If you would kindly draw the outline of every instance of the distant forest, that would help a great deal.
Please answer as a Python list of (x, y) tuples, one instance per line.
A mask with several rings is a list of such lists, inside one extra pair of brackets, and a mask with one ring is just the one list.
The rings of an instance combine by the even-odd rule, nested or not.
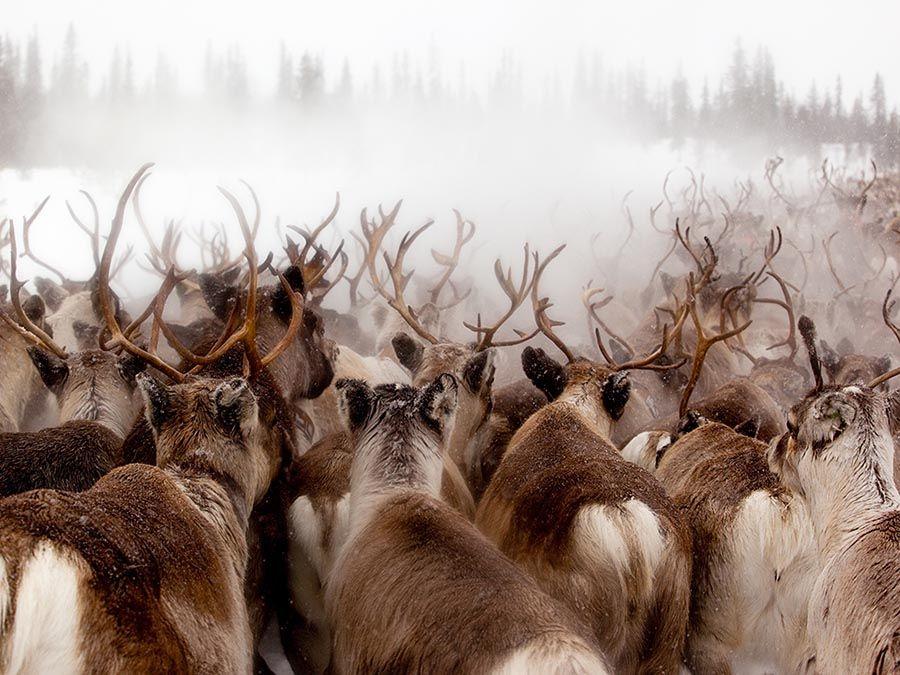
[(788, 148), (798, 153), (819, 154), (823, 144), (837, 144), (873, 157), (880, 165), (900, 165), (900, 118), (896, 107), (887, 107), (883, 77), (875, 73), (869, 92), (846, 93), (838, 76), (828, 86), (812, 83), (804, 96), (797, 96), (778, 79), (772, 56), (763, 46), (751, 52), (736, 44), (726, 70), (716, 82), (691, 83), (679, 73), (670, 81), (651, 81), (642, 68), (607, 69), (599, 55), (578, 57), (571, 81), (548, 76), (539, 95), (525, 95), (522, 68), (510, 54), (502, 57), (487, 81), (475, 82), (461, 65), (455, 78), (445, 78), (435, 58), (414, 64), (406, 54), (398, 54), (365, 73), (355, 72), (346, 60), (327, 76), (322, 57), (306, 52), (295, 54), (283, 46), (277, 63), (274, 91), (256, 91), (240, 48), (234, 46), (220, 52), (207, 48), (201, 92), (191, 94), (179, 86), (177, 68), (161, 53), (147, 79), (137, 82), (130, 53), (116, 48), (104, 72), (93, 78), (80, 52), (77, 32), (70, 26), (49, 70), (42, 62), (43, 49), (36, 34), (23, 43), (0, 37), (0, 166), (30, 167), (53, 162), (79, 161), (59, 146), (50, 153), (37, 139), (62, 118), (129, 120), (129, 111), (209, 109), (212, 104), (217, 115), (255, 115), (262, 105), (295, 112), (298, 120), (317, 115), (340, 115), (397, 105), (418, 115), (436, 111), (472, 115), (484, 114), (549, 113), (596, 121), (643, 141), (668, 140), (676, 146), (691, 138), (703, 142), (759, 141), (769, 148)]

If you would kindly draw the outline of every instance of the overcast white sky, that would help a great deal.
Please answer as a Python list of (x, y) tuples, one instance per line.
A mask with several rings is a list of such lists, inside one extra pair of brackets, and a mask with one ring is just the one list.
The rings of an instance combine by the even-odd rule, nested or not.
[(876, 70), (885, 74), (890, 100), (900, 100), (900, 65), (895, 34), (900, 23), (900, 3), (895, 0), (865, 0), (853, 3), (817, 0), (759, 0), (739, 3), (722, 0), (633, 0), (628, 2), (507, 0), (321, 0), (314, 2), (191, 0), (0, 0), (0, 31), (24, 38), (36, 27), (45, 45), (59, 46), (65, 27), (72, 21), (79, 32), (82, 53), (103, 71), (115, 44), (129, 46), (139, 74), (148, 72), (160, 49), (178, 66), (181, 84), (196, 85), (207, 42), (222, 46), (233, 41), (241, 45), (259, 89), (271, 87), (278, 44), (283, 40), (295, 53), (307, 49), (322, 55), (332, 76), (346, 57), (367, 78), (373, 61), (389, 64), (393, 52), (406, 50), (425, 63), (430, 45), (436, 46), (442, 66), (455, 78), (458, 61), (465, 60), (469, 77), (479, 83), (495, 67), (504, 48), (512, 51), (534, 84), (556, 71), (568, 82), (578, 51), (600, 51), (607, 63), (643, 63), (651, 75), (669, 76), (679, 65), (695, 83), (721, 72), (737, 38), (751, 51), (758, 43), (770, 46), (780, 75), (790, 86), (804, 89), (812, 79), (830, 86), (836, 73), (843, 75), (847, 100), (869, 86)]

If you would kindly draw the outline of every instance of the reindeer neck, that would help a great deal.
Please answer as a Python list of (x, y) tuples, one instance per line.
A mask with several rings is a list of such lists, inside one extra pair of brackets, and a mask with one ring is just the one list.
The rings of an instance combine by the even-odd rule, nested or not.
[(133, 422), (134, 414), (131, 413), (131, 396), (124, 402), (110, 400), (110, 396), (102, 396), (93, 382), (71, 396), (67, 396), (60, 406), (60, 424), (72, 421), (93, 421), (104, 426), (120, 438), (124, 439), (128, 433)]
[(597, 435), (609, 439), (612, 428), (612, 422), (600, 399), (599, 394), (589, 385), (575, 385), (567, 388), (559, 398), (551, 405), (560, 410), (565, 410), (576, 416)]
[(900, 509), (900, 496), (893, 481), (893, 447), (890, 439), (879, 435), (861, 441), (871, 447), (859, 448), (860, 440), (854, 436), (838, 439), (837, 443), (851, 444), (857, 446), (846, 449), (843, 454), (854, 458), (851, 465), (821, 461), (814, 463), (815, 471), (806, 490), (806, 494), (820, 555), (824, 562), (856, 538), (872, 520), (886, 512)]
[(188, 465), (173, 464), (162, 468), (176, 481), (187, 496), (209, 522), (211, 527), (226, 545), (233, 565), (240, 578), (244, 578), (246, 570), (247, 552), (246, 532), (249, 520), (250, 508), (242, 497), (242, 490), (239, 484), (225, 474), (214, 475), (211, 471)]
[(360, 441), (351, 471), (350, 506), (350, 528), (356, 531), (367, 523), (384, 500), (401, 492), (424, 492), (438, 499), (440, 493), (443, 467), (442, 454), (425, 445), (424, 439), (408, 436), (397, 430), (382, 433), (376, 428)]
[(0, 418), (6, 431), (13, 431), (17, 429), (23, 418), (33, 385), (37, 382), (37, 372), (26, 353), (24, 341), (16, 335), (8, 335), (4, 332), (0, 340), (0, 358), (3, 364), (3, 395), (0, 399)]

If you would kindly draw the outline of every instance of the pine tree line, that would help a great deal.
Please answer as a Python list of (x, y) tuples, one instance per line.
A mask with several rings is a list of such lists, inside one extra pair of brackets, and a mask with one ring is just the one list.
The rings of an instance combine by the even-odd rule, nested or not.
[[(277, 60), (274, 91), (255, 91), (244, 55), (236, 45), (219, 52), (208, 46), (203, 64), (202, 99), (236, 112), (256, 104), (277, 105), (302, 112), (367, 110), (380, 105), (422, 107), (433, 110), (513, 112), (537, 107), (589, 121), (595, 118), (644, 140), (671, 139), (676, 145), (689, 138), (726, 142), (748, 139), (803, 152), (817, 153), (823, 144), (859, 145), (869, 150), (880, 164), (900, 164), (900, 117), (895, 106), (888, 109), (883, 78), (876, 73), (869, 92), (848, 99), (839, 76), (827, 87), (812, 84), (804, 97), (798, 97), (778, 79), (771, 54), (761, 46), (751, 57), (739, 43), (733, 50), (729, 66), (716, 83), (705, 79), (697, 92), (680, 71), (668, 82), (651, 80), (642, 68), (607, 69), (598, 55), (578, 57), (571, 83), (555, 75), (547, 78), (538, 97), (526, 95), (522, 68), (510, 53), (504, 53), (487, 82), (475, 82), (461, 64), (454, 78), (446, 78), (433, 49), (424, 63), (413, 63), (407, 53), (393, 55), (386, 66), (377, 63), (368, 73), (355, 73), (346, 59), (329, 78), (322, 58), (307, 51), (295, 55), (283, 44)], [(22, 43), (0, 37), (0, 165), (29, 165), (29, 138), (42, 132), (46, 110), (69, 108), (88, 114), (105, 106), (125, 116), (130, 106), (181, 106), (193, 99), (179, 87), (177, 71), (161, 54), (147, 78), (138, 85), (130, 51), (116, 47), (98, 85), (91, 89), (88, 65), (80, 55), (76, 31), (70, 25), (45, 83), (41, 48), (36, 34)]]

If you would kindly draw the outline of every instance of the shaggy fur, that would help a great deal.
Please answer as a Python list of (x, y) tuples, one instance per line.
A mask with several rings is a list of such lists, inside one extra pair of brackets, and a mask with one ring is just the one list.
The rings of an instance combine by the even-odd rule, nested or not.
[(536, 385), (552, 393), (546, 383), (565, 382), (561, 396), (531, 416), (514, 436), (480, 503), (475, 522), (502, 551), (534, 576), (541, 588), (586, 619), (617, 672), (676, 672), (680, 663), (688, 613), (691, 556), (689, 536), (675, 508), (657, 482), (643, 470), (623, 460), (607, 438), (614, 418), (621, 415), (623, 404), (618, 393), (628, 381), (585, 360), (554, 367), (540, 350), (523, 351), (523, 366)]
[(454, 378), (444, 374), (422, 391), (405, 388), (345, 391), (345, 409), (356, 447), (351, 480), (351, 537), (336, 563), (325, 601), (334, 626), (333, 672), (544, 672), (606, 673), (605, 664), (592, 645), (588, 632), (563, 608), (541, 593), (531, 581), (487, 542), (463, 517), (437, 499), (443, 443), (447, 440), (456, 398)]

